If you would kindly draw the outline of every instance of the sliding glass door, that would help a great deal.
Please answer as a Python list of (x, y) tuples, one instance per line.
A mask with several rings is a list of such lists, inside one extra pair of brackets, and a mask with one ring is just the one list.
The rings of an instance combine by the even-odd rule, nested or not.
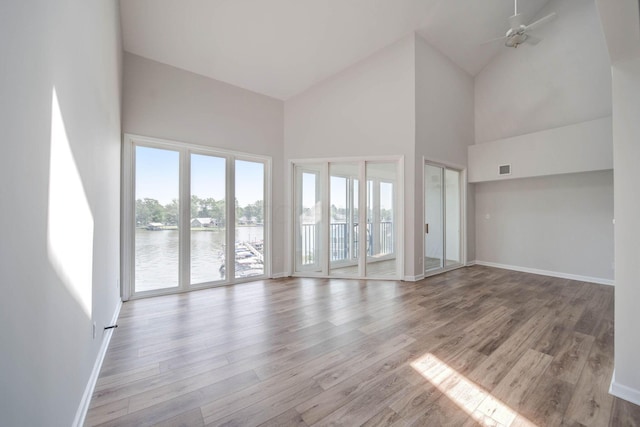
[(462, 171), (441, 165), (426, 163), (424, 167), (424, 202), (425, 234), (424, 249), (425, 253), (424, 264), (425, 274), (431, 274), (462, 265)]
[(460, 265), (462, 260), (461, 247), (461, 171), (446, 168), (445, 173), (445, 262), (445, 268)]
[(127, 136), (125, 142), (125, 222), (123, 226), (124, 249), (123, 262), (125, 284), (123, 297), (174, 292), (235, 282), (268, 275), (268, 233), (264, 232), (269, 217), (268, 183), (270, 160), (266, 158), (222, 151), (210, 148), (140, 137)]
[(293, 187), (294, 195), (294, 274), (339, 277), (399, 277), (400, 261), (397, 250), (398, 230), (397, 218), (401, 218), (398, 206), (399, 161), (360, 161), (295, 162), (293, 169), (294, 183)]
[(191, 154), (191, 185), (189, 234), (190, 238), (190, 285), (195, 286), (209, 282), (223, 281), (226, 277), (225, 275), (226, 219), (226, 159), (221, 157), (199, 154)]
[(295, 271), (313, 272), (318, 273), (322, 272), (323, 257), (321, 232), (323, 227), (321, 212), (322, 212), (321, 180), (323, 165), (319, 164), (307, 164), (294, 166), (294, 181), (295, 217), (294, 221), (295, 249)]
[(141, 146), (136, 146), (135, 151), (136, 166), (135, 171), (135, 231), (133, 237), (135, 248), (134, 279), (137, 292), (178, 288), (180, 273), (179, 250), (180, 233), (179, 196), (179, 183), (180, 155), (179, 151)]
[(383, 277), (396, 275), (397, 268), (395, 220), (396, 216), (396, 206), (395, 201), (397, 168), (395, 163), (381, 162), (367, 162), (366, 169), (366, 175), (367, 191), (366, 195), (367, 211), (367, 227), (366, 231), (367, 249), (367, 259), (366, 270), (369, 276)]
[(235, 257), (234, 272), (236, 278), (244, 278), (264, 275), (264, 183), (265, 165), (260, 162), (241, 160), (235, 160), (235, 242), (234, 253)]
[(329, 275), (347, 277), (360, 275), (358, 259), (359, 251), (359, 213), (358, 209), (359, 199), (359, 171), (360, 167), (358, 163), (330, 163), (329, 168), (330, 175), (329, 188), (330, 205), (329, 220)]

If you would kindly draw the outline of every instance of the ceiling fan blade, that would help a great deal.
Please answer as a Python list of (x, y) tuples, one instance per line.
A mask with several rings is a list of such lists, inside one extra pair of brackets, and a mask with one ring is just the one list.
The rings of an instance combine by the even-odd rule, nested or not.
[(524, 42), (533, 45), (537, 45), (540, 41), (541, 43), (542, 39), (531, 35), (527, 33), (527, 37)]
[(522, 14), (518, 14), (511, 16), (508, 21), (511, 29), (514, 31), (518, 31), (523, 24), (524, 26), (523, 18)]
[(554, 12), (526, 26), (526, 31), (534, 30), (535, 29), (551, 21), (556, 18), (556, 13)]
[(501, 36), (503, 37), (500, 37), (492, 39), (479, 43), (479, 45), (484, 45), (489, 44), (494, 42), (499, 41), (506, 39), (506, 36)]

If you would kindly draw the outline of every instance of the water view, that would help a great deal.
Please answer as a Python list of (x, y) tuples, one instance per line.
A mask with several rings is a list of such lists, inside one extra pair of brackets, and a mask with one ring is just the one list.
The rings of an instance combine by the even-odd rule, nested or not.
[[(145, 228), (137, 228), (135, 235), (135, 282), (136, 292), (178, 287), (179, 267), (178, 229), (149, 230)], [(195, 284), (221, 280), (225, 279), (225, 228), (215, 228), (213, 229), (191, 229), (191, 284)], [(262, 257), (263, 251), (262, 244), (264, 237), (264, 230), (262, 226), (238, 226), (236, 230), (236, 261), (235, 265), (236, 277), (248, 277), (264, 274), (264, 267)]]

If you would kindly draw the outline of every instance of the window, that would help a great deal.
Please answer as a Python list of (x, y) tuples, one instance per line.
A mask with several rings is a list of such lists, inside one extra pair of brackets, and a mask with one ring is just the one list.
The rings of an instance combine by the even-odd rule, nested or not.
[(341, 159), (318, 162), (301, 160), (293, 162), (293, 191), (294, 213), (293, 229), (294, 259), (294, 274), (339, 277), (399, 278), (403, 268), (402, 251), (398, 251), (398, 243), (402, 238), (402, 190), (401, 186), (402, 162), (399, 158), (392, 158), (355, 160)]
[(123, 297), (163, 294), (236, 282), (269, 275), (269, 196), (270, 158), (244, 154), (193, 145), (128, 135), (125, 139), (124, 173), (123, 252)]

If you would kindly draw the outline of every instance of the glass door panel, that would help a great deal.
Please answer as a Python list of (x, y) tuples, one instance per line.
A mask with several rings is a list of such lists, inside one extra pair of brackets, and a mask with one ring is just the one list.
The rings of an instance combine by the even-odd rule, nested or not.
[(305, 164), (295, 166), (295, 179), (294, 183), (295, 207), (295, 270), (299, 272), (322, 272), (322, 261), (323, 257), (322, 250), (322, 210), (321, 179), (323, 164)]
[(191, 154), (191, 163), (190, 252), (190, 283), (193, 285), (223, 280), (225, 279), (225, 258), (226, 236), (225, 228), (226, 220), (226, 196), (225, 192), (226, 184), (226, 159), (209, 155)]
[(330, 181), (329, 198), (330, 213), (329, 220), (329, 274), (345, 277), (347, 276), (359, 276), (358, 253), (358, 207), (359, 163), (330, 163), (329, 168)]
[(427, 272), (440, 269), (444, 267), (444, 242), (443, 191), (444, 168), (426, 164), (424, 173), (425, 179), (425, 250), (425, 272)]
[(453, 266), (461, 262), (461, 191), (461, 174), (458, 170), (446, 169), (445, 174), (445, 199), (446, 225), (445, 240), (446, 256), (445, 267)]
[(175, 288), (179, 287), (179, 175), (180, 155), (178, 151), (138, 146), (135, 146), (135, 197), (134, 272), (134, 291), (137, 292)]
[(265, 274), (264, 265), (264, 177), (265, 167), (263, 163), (243, 160), (236, 160), (235, 165), (235, 215), (236, 219), (235, 230), (235, 247), (234, 251), (235, 259), (234, 269), (236, 278), (259, 276)]
[(397, 177), (397, 164), (393, 162), (366, 162), (366, 169), (367, 195), (366, 200), (366, 217), (367, 221), (366, 230), (366, 244), (367, 256), (366, 277), (395, 276), (397, 271), (395, 239), (396, 230), (395, 221), (396, 216), (395, 207), (395, 196)]

